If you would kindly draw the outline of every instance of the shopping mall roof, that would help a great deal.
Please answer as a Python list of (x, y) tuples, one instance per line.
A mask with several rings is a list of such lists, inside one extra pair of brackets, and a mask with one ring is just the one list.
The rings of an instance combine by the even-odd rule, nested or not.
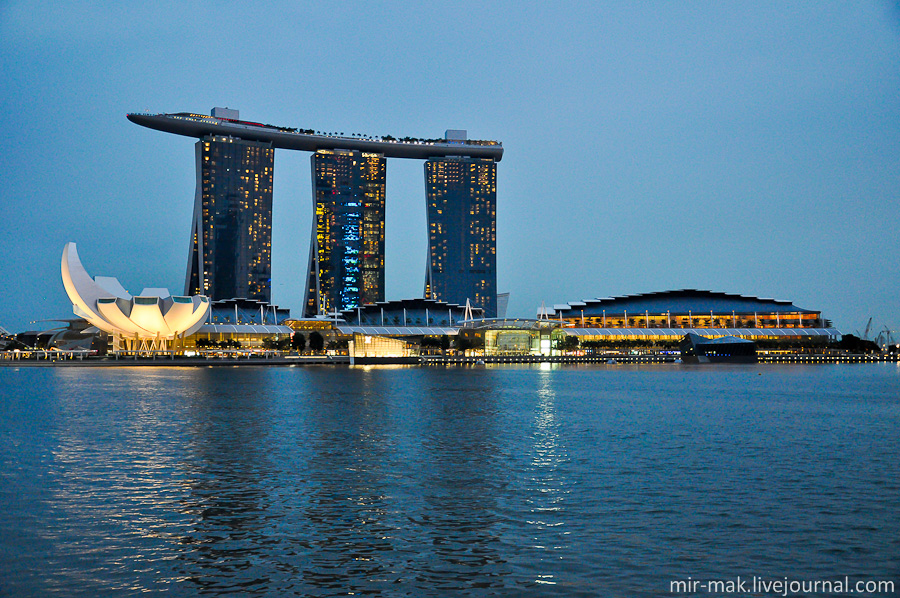
[(293, 331), (289, 326), (279, 325), (238, 324), (237, 324), (205, 324), (198, 329), (197, 334), (208, 333), (247, 334), (275, 334), (290, 335)]
[(477, 319), (467, 320), (459, 323), (463, 328), (470, 329), (480, 329), (497, 330), (502, 329), (525, 330), (537, 330), (551, 328), (558, 328), (564, 324), (560, 321), (544, 319), (510, 318), (475, 318)]
[(421, 336), (428, 335), (432, 336), (443, 335), (456, 335), (459, 328), (451, 327), (418, 327), (396, 326), (355, 326), (338, 324), (336, 327), (340, 333), (348, 335), (356, 333), (373, 336)]

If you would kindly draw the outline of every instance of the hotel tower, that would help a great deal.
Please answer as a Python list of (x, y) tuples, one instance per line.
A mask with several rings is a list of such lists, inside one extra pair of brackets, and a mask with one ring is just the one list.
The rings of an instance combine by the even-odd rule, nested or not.
[(304, 312), (305, 318), (359, 307), (364, 304), (384, 301), (385, 193), (386, 159), (380, 154), (343, 150), (320, 150), (311, 156), (311, 168), (313, 175), (314, 220), (311, 241)]
[(268, 143), (212, 135), (201, 138), (195, 145), (197, 177), (189, 256), (184, 295), (203, 294), (215, 300), (243, 297), (271, 302), (271, 253), (274, 150)]
[(426, 195), (429, 241), (425, 288), (425, 297), (462, 305), (468, 300), (473, 307), (483, 308), (486, 317), (495, 317), (497, 313), (496, 260), (496, 161), (483, 159), (450, 157), (430, 159), (425, 162)]
[(496, 316), (496, 170), (504, 150), (498, 141), (468, 139), (465, 130), (448, 130), (443, 139), (420, 139), (334, 134), (240, 120), (237, 109), (214, 108), (209, 116), (194, 113), (128, 114), (128, 120), (149, 128), (199, 139), (196, 145), (197, 183), (185, 294), (204, 294), (215, 300), (246, 297), (271, 302), (272, 186), (275, 148), (313, 152), (312, 165), (314, 217), (303, 308), (306, 317), (342, 311), (385, 300), (385, 178), (387, 157), (425, 160), (428, 249), (425, 289), (426, 298), (483, 308), (486, 317)]

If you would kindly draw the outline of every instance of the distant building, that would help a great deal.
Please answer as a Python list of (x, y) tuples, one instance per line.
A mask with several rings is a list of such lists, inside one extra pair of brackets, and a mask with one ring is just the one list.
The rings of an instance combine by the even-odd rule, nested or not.
[(463, 305), (469, 300), (472, 305), (483, 309), (486, 317), (495, 317), (497, 312), (496, 265), (496, 180), (497, 164), (492, 160), (460, 157), (430, 158), (425, 164), (427, 213), (429, 240), (425, 290), (425, 297)]
[(617, 342), (623, 340), (634, 340), (651, 342), (678, 341), (690, 332), (709, 338), (729, 336), (753, 340), (784, 340), (813, 339), (824, 342), (838, 338), (841, 333), (832, 327), (830, 321), (822, 318), (821, 312), (798, 307), (789, 301), (755, 297), (704, 290), (684, 289), (678, 290), (604, 298), (558, 304), (550, 308), (539, 309), (538, 318), (558, 323), (567, 336), (577, 336), (582, 341)]
[(202, 294), (214, 300), (243, 297), (269, 302), (271, 298), (271, 248), (274, 151), (271, 144), (220, 136), (206, 136), (195, 144), (197, 178), (189, 258), (185, 286), (185, 295)]
[(559, 322), (541, 319), (495, 318), (481, 321), (473, 320), (465, 323), (458, 331), (458, 335), (469, 347), (484, 355), (491, 356), (514, 355), (553, 355), (553, 347), (566, 335)]
[(348, 353), (351, 365), (371, 363), (385, 363), (393, 359), (395, 363), (418, 363), (418, 356), (419, 352), (417, 344), (403, 339), (359, 333), (352, 333), (352, 337), (348, 343)]
[(758, 359), (756, 345), (753, 341), (733, 336), (725, 336), (713, 338), (703, 337), (691, 332), (683, 337), (679, 344), (681, 356), (685, 363), (756, 363)]
[(175, 350), (188, 337), (200, 329), (209, 314), (210, 302), (206, 296), (173, 296), (164, 288), (144, 288), (139, 295), (130, 295), (116, 278), (104, 276), (91, 277), (80, 261), (75, 243), (67, 243), (62, 251), (61, 274), (64, 287), (73, 307), (73, 313), (112, 337), (114, 351), (154, 352)]
[(314, 214), (313, 233), (311, 241), (304, 313), (305, 317), (330, 313), (384, 300), (386, 160), (383, 155), (344, 150), (321, 150), (312, 155)]
[(497, 296), (497, 310), (496, 317), (498, 318), (505, 319), (507, 314), (510, 292), (500, 293)]
[(98, 355), (107, 354), (110, 337), (108, 333), (98, 329), (85, 319), (79, 318), (55, 320), (59, 324), (48, 329), (26, 331), (13, 335), (6, 335), (0, 334), (0, 350), (6, 351), (18, 348), (24, 350), (31, 348), (36, 349), (58, 349), (62, 351), (79, 351), (92, 352)]

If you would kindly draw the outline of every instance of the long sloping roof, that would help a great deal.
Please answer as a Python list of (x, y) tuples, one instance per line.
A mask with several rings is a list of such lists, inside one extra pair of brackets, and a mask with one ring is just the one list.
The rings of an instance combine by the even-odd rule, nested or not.
[(841, 332), (833, 328), (713, 328), (709, 329), (653, 328), (563, 328), (564, 332), (569, 336), (613, 337), (630, 336), (634, 337), (673, 336), (682, 337), (688, 333), (692, 333), (702, 336), (777, 336), (793, 337), (797, 336), (820, 337), (834, 337), (841, 336)]
[(819, 313), (815, 311), (797, 307), (790, 301), (695, 289), (681, 289), (650, 293), (599, 298), (554, 305), (553, 313), (568, 317), (580, 316), (583, 310), (585, 317), (601, 316), (605, 309), (606, 315), (629, 312), (639, 315), (646, 312), (658, 314), (668, 312), (686, 314), (690, 311), (699, 316), (711, 311), (717, 315), (736, 313)]

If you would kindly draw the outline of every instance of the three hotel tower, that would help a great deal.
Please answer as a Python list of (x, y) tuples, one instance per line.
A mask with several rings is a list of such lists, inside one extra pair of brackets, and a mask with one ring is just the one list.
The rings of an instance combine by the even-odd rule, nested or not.
[[(418, 142), (388, 139), (371, 144), (376, 151), (341, 148), (341, 137), (330, 148), (318, 142), (311, 157), (314, 212), (303, 317), (338, 312), (385, 300), (385, 210), (387, 157), (421, 157), (424, 161), (428, 232), (428, 257), (424, 289), (425, 298), (483, 308), (486, 317), (496, 316), (496, 158), (477, 155), (484, 145), (500, 146), (495, 142), (467, 142), (464, 131), (448, 131), (445, 139)], [(153, 128), (199, 137), (196, 147), (197, 181), (185, 294), (205, 294), (214, 300), (242, 297), (271, 301), (271, 257), (274, 151), (276, 147), (298, 148), (278, 140), (279, 135), (314, 137), (308, 132), (239, 121), (235, 110), (214, 109), (212, 114), (219, 128), (202, 135), (202, 130), (185, 133), (170, 126), (149, 125), (129, 115), (129, 119)], [(181, 113), (162, 117), (189, 122), (175, 124), (184, 127), (211, 117)], [(429, 144), (439, 150), (430, 156)], [(228, 135), (218, 132), (228, 125)]]

